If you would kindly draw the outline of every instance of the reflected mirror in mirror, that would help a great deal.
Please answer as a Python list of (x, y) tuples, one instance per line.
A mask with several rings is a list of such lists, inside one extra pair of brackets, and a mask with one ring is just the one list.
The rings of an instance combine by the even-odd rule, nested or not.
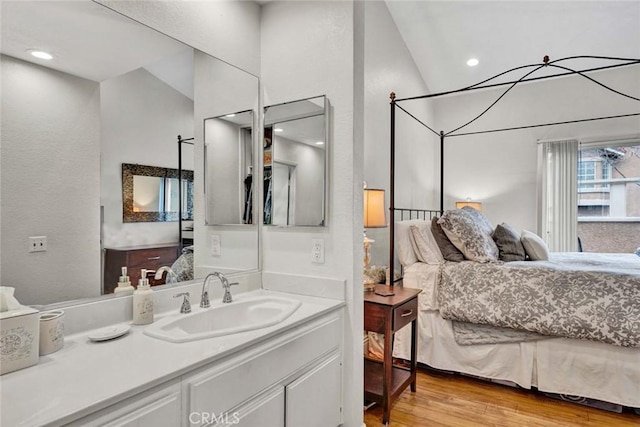
[[(180, 171), (177, 169), (122, 163), (123, 201), (123, 222), (141, 222), (178, 221), (179, 211), (182, 215), (182, 220), (193, 221), (193, 190), (194, 186), (193, 171), (187, 170), (181, 170), (182, 177), (179, 181)], [(182, 198), (182, 205), (177, 204), (180, 197)], [(183, 188), (177, 188), (180, 180)]]
[(264, 160), (264, 224), (280, 226), (324, 226), (326, 222), (326, 201), (328, 149), (327, 115), (328, 103), (325, 96), (312, 98), (265, 107), (265, 120), (263, 150)]
[(227, 114), (217, 117), (204, 119), (205, 167), (205, 224), (210, 225), (222, 225), (253, 224), (254, 193), (253, 188), (253, 110)]
[[(212, 117), (211, 108), (221, 111), (240, 111), (235, 101), (246, 95), (237, 89), (234, 96), (211, 99), (209, 87), (214, 84), (231, 88), (246, 87), (246, 79), (258, 81), (256, 77), (232, 66), (222, 75), (213, 76), (209, 67), (199, 67), (209, 56), (92, 1), (64, 2), (18, 2), (0, 2), (2, 127), (1, 185), (2, 225), (0, 281), (2, 285), (15, 287), (16, 298), (25, 305), (43, 305), (98, 296), (111, 290), (116, 284), (122, 266), (127, 266), (134, 286), (141, 269), (160, 270), (159, 266), (170, 267), (182, 258), (179, 223), (187, 230), (204, 224), (203, 214), (193, 211), (194, 221), (127, 223), (123, 221), (122, 164), (145, 164), (170, 169), (194, 170), (196, 153), (202, 155), (201, 119), (195, 120), (197, 109)], [(28, 253), (28, 239), (32, 236), (47, 236), (47, 252)], [(182, 146), (182, 164), (178, 164), (177, 134), (196, 138), (195, 144)], [(29, 50), (34, 48), (49, 49), (54, 58), (47, 61), (30, 56)], [(172, 210), (177, 201), (174, 182), (170, 180), (167, 200)], [(180, 278), (199, 277), (198, 261), (185, 264), (191, 274)], [(257, 244), (244, 248), (246, 257), (257, 261)], [(203, 192), (201, 183), (193, 183), (195, 207)], [(110, 265), (107, 252), (123, 256)], [(207, 246), (190, 235), (197, 256), (199, 245)], [(140, 258), (141, 251), (161, 251)], [(256, 88), (250, 102), (258, 97)]]

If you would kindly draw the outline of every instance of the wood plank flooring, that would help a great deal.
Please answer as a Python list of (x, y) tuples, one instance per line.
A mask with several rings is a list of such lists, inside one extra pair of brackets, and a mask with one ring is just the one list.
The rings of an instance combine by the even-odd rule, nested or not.
[[(640, 416), (632, 412), (625, 412), (618, 414), (549, 398), (533, 391), (523, 390), (461, 376), (418, 369), (417, 392), (412, 394), (408, 387), (392, 406), (390, 427), (449, 427), (508, 426), (565, 427), (584, 426), (613, 427), (640, 426)], [(381, 427), (382, 409), (380, 405), (376, 405), (365, 412), (364, 421), (367, 427)]]

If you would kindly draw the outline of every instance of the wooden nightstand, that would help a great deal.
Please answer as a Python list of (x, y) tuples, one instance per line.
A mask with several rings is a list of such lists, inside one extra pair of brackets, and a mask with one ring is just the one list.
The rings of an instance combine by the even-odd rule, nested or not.
[[(384, 357), (382, 361), (366, 357), (364, 363), (364, 398), (383, 404), (383, 424), (389, 424), (391, 404), (402, 392), (410, 384), (412, 393), (416, 391), (417, 320), (418, 302), (417, 297), (421, 290), (419, 289), (405, 288), (400, 285), (392, 286), (376, 285), (376, 291), (391, 291), (396, 295), (386, 297), (380, 296), (371, 291), (364, 294), (364, 330), (371, 331), (384, 334)], [(394, 333), (410, 323), (412, 330), (411, 355), (410, 368), (394, 365), (392, 361), (393, 339)]]

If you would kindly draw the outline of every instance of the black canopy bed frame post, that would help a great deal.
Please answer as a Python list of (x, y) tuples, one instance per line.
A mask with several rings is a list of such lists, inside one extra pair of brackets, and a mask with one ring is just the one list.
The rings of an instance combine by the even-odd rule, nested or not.
[(395, 237), (394, 227), (395, 225), (395, 110), (396, 104), (395, 100), (396, 94), (393, 92), (390, 93), (390, 121), (391, 125), (390, 138), (390, 189), (389, 187), (390, 203), (389, 207), (390, 215), (390, 224), (389, 229), (390, 233), (389, 238), (389, 269), (391, 272), (391, 283), (387, 284), (393, 286), (394, 282), (394, 276), (393, 272), (395, 267), (394, 260), (395, 255), (394, 251), (395, 245), (393, 244)]
[(182, 139), (181, 135), (177, 135), (178, 151), (178, 215), (179, 237), (179, 248), (181, 253), (183, 248), (182, 225), (182, 183), (182, 174), (183, 170), (182, 165), (182, 150), (183, 144), (193, 145), (194, 138)]
[[(422, 212), (425, 220), (427, 211), (433, 217), (433, 210), (395, 208), (395, 151), (396, 145), (395, 136), (396, 128), (395, 111), (397, 107), (433, 133), (439, 136), (440, 142), (440, 200), (439, 215), (444, 214), (444, 158), (445, 138), (450, 137), (471, 135), (567, 124), (640, 116), (640, 113), (633, 113), (574, 120), (502, 128), (469, 132), (457, 132), (480, 118), (494, 106), (512, 89), (519, 83), (537, 81), (576, 74), (616, 94), (636, 101), (640, 99), (613, 89), (586, 75), (586, 73), (640, 64), (640, 59), (596, 56), (572, 56), (551, 61), (549, 57), (545, 55), (541, 63), (526, 65), (513, 68), (473, 85), (455, 90), (425, 95), (402, 98), (396, 98), (395, 92), (391, 92), (390, 151), (390, 209), (391, 221), (389, 235), (389, 266), (393, 271), (395, 254), (395, 233), (394, 228), (396, 211), (409, 211), (410, 220), (412, 211)], [(438, 133), (398, 104), (404, 101), (408, 101), (440, 97), (482, 89), (495, 88), (508, 85), (509, 86), (493, 103), (473, 119), (458, 127), (448, 132), (441, 131)], [(581, 70), (575, 70), (557, 64), (561, 62), (576, 59), (593, 59), (615, 61), (620, 61), (615, 64)], [(487, 83), (497, 78), (518, 70), (528, 69), (532, 69), (517, 80), (498, 83)], [(540, 69), (548, 67), (563, 70), (560, 73), (535, 77), (529, 77)]]

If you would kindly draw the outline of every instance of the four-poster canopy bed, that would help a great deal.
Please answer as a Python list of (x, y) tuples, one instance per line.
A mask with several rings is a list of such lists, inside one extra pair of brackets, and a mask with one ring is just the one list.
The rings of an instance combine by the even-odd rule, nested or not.
[[(474, 85), (453, 91), (399, 99), (391, 92), (390, 179), (390, 232), (389, 265), (394, 266), (396, 254), (404, 270), (403, 286), (423, 289), (419, 299), (418, 362), (434, 368), (517, 384), (525, 388), (537, 387), (540, 391), (610, 402), (618, 408), (625, 406), (640, 408), (640, 258), (633, 254), (607, 255), (598, 254), (550, 253), (539, 236), (516, 232), (504, 222), (495, 228), (483, 214), (471, 208), (444, 211), (445, 140), (454, 137), (638, 116), (638, 112), (467, 132), (461, 130), (481, 118), (518, 84), (576, 74), (617, 95), (636, 101), (640, 98), (616, 90), (587, 75), (591, 72), (640, 64), (640, 59), (580, 56), (551, 60), (545, 56), (543, 63), (516, 67)], [(434, 209), (400, 208), (395, 205), (396, 112), (398, 108), (438, 137), (440, 142), (440, 183), (439, 206)], [(488, 107), (474, 118), (450, 131), (436, 131), (401, 106), (402, 102), (451, 95), (502, 86), (509, 86)], [(584, 59), (616, 61), (611, 65), (577, 71), (559, 64), (572, 59)], [(411, 339), (402, 330), (396, 337), (393, 356), (408, 359)], [(518, 70), (528, 71), (516, 81), (494, 83), (490, 81)], [(561, 73), (536, 77), (531, 75), (544, 68), (559, 69)]]

